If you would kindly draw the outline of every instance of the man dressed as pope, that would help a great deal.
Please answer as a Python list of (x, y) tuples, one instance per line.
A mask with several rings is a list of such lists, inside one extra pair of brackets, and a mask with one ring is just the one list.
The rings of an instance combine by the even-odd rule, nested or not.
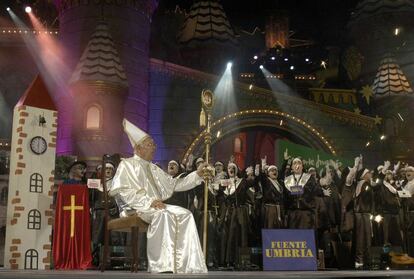
[(174, 191), (187, 191), (202, 183), (202, 174), (204, 165), (184, 178), (173, 178), (157, 166), (151, 162), (156, 149), (156, 145), (150, 136), (124, 118), (123, 124), (124, 129), (134, 149), (134, 157), (123, 159), (119, 165), (108, 194), (115, 197), (121, 209), (121, 217), (136, 213), (141, 218), (149, 224), (147, 235), (147, 251), (149, 272), (198, 273), (206, 273), (207, 269), (201, 247), (196, 225), (191, 212), (184, 208), (163, 203), (163, 201), (171, 197)]

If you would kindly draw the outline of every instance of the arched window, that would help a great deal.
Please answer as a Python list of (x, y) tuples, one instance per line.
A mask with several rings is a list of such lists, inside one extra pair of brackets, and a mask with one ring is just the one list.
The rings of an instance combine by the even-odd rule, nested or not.
[(29, 229), (40, 230), (41, 226), (41, 214), (38, 210), (34, 209), (32, 210), (30, 210), (28, 214), (28, 219), (27, 228)]
[(43, 178), (40, 174), (36, 173), (35, 173), (30, 176), (30, 192), (41, 193), (43, 192)]
[(97, 129), (101, 128), (101, 111), (99, 107), (95, 105), (91, 105), (87, 110), (86, 115), (86, 129)]
[(25, 262), (24, 269), (28, 269), (37, 270), (38, 268), (38, 252), (34, 249), (30, 249), (26, 251), (25, 256)]
[(0, 204), (3, 205), (7, 205), (8, 193), (8, 187), (6, 186), (1, 189), (0, 196)]
[(239, 138), (235, 138), (234, 143), (234, 152), (239, 153), (243, 152), (242, 151), (242, 140)]

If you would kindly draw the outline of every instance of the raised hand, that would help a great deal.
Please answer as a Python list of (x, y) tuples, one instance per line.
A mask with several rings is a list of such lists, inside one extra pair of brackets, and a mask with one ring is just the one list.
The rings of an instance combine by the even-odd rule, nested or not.
[(361, 161), (361, 160), (360, 156), (359, 156), (355, 158), (354, 161), (354, 167), (356, 167), (356, 168), (360, 165)]
[(324, 196), (330, 197), (332, 193), (331, 189), (327, 188), (329, 189), (322, 189), (323, 191)]
[(284, 152), (284, 160), (288, 160), (291, 156), (288, 155), (288, 150), (287, 148)]
[(255, 166), (255, 171), (254, 172), (255, 176), (259, 176), (260, 172), (260, 166), (261, 165), (257, 164)]
[(261, 159), (261, 166), (263, 170), (267, 164), (267, 156), (265, 156), (265, 157)]
[(393, 167), (394, 173), (397, 173), (400, 168), (401, 162), (402, 161), (398, 161), (398, 163), (394, 165), (394, 169)]

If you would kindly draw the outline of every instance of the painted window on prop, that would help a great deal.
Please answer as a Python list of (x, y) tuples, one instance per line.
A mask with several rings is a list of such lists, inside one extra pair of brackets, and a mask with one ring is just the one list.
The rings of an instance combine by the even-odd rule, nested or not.
[(35, 173), (30, 176), (30, 192), (38, 193), (42, 193), (43, 191), (43, 177), (39, 173)]
[(86, 129), (100, 129), (102, 125), (102, 112), (100, 108), (96, 105), (92, 105), (87, 109), (86, 116)]
[(38, 252), (34, 249), (30, 249), (26, 251), (25, 256), (25, 260), (24, 269), (28, 269), (37, 270), (38, 268)]
[(28, 214), (28, 219), (27, 228), (29, 229), (40, 230), (41, 226), (41, 214), (38, 210), (34, 209), (32, 210), (30, 210)]

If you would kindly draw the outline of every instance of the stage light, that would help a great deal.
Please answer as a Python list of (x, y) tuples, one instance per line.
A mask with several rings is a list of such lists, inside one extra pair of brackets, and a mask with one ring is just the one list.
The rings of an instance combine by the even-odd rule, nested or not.
[(255, 55), (252, 57), (256, 60), (259, 58), (257, 57), (259, 56)]
[(378, 223), (380, 223), (383, 219), (384, 218), (380, 215), (376, 215), (374, 218), (374, 221)]
[(219, 138), (221, 134), (221, 131), (219, 130), (216, 135), (217, 138)]
[(321, 66), (326, 69), (327, 64), (326, 61), (322, 60), (321, 62)]
[(262, 65), (260, 65), (259, 68), (262, 69), (265, 67)]
[(32, 12), (32, 8), (30, 6), (26, 6), (25, 8), (25, 12), (27, 13), (31, 13)]
[(386, 136), (385, 135), (381, 135), (380, 138), (380, 140), (385, 140), (386, 138)]
[(366, 144), (366, 147), (371, 146), (369, 145), (371, 144), (369, 140)]
[(280, 120), (280, 126), (284, 125), (283, 124), (283, 120), (284, 119)]
[(7, 11), (11, 11), (11, 8), (9, 7), (6, 8)]
[(309, 62), (311, 60), (309, 58), (305, 58), (305, 62)]
[(290, 70), (294, 70), (295, 68), (292, 64), (290, 67)]
[(232, 66), (232, 62), (228, 62), (227, 65), (227, 69), (230, 69)]
[(252, 90), (253, 86), (253, 84), (250, 84), (249, 86), (249, 90)]
[(273, 56), (272, 55), (271, 60), (275, 60), (277, 58)]
[(400, 32), (400, 29), (399, 28), (395, 28), (394, 33), (395, 36), (398, 36)]
[(284, 62), (285, 60), (286, 62), (290, 60), (288, 58), (284, 58)]

